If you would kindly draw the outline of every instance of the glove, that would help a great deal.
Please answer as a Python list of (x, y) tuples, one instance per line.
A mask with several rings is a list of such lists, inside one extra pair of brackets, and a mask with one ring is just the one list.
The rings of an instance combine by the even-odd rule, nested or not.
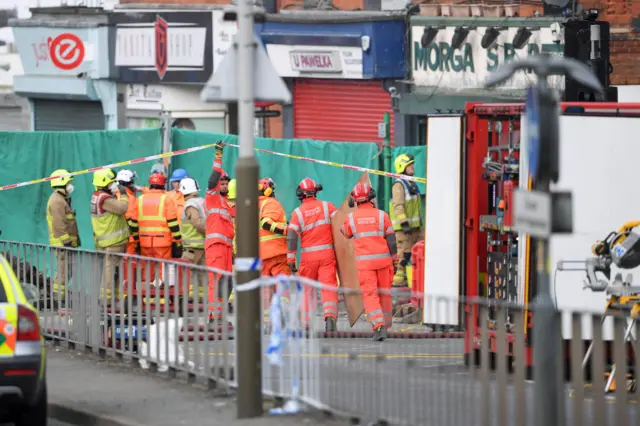
[(172, 258), (181, 258), (182, 256), (183, 248), (181, 244), (175, 242), (173, 243), (172, 244)]
[(405, 221), (401, 223), (402, 229), (405, 234), (409, 234), (412, 232), (412, 228), (410, 226), (408, 221)]
[(288, 265), (292, 273), (294, 273), (298, 272), (298, 270), (295, 263), (289, 263)]
[(141, 192), (143, 191), (143, 187), (138, 185), (135, 185), (134, 188), (136, 192)]
[(221, 158), (223, 154), (223, 147), (224, 145), (222, 141), (218, 141), (215, 145), (215, 157), (217, 158)]

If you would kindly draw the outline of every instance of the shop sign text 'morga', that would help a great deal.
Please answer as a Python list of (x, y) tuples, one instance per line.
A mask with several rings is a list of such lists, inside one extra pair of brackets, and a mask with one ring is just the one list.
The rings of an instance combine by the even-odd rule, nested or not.
[[(522, 49), (515, 49), (512, 42), (518, 28), (509, 28), (502, 31), (493, 47), (485, 50), (480, 44), (486, 28), (471, 29), (465, 41), (459, 49), (451, 49), (451, 42), (456, 27), (448, 27), (439, 31), (433, 43), (426, 47), (421, 46), (421, 40), (424, 30), (423, 26), (413, 26), (412, 31), (412, 76), (416, 86), (438, 87), (442, 89), (475, 89), (482, 88), (487, 76), (505, 62), (520, 57), (542, 53), (558, 54), (562, 55), (564, 44), (563, 38), (556, 43), (549, 28), (535, 29), (528, 41)], [(535, 74), (520, 72), (505, 85), (501, 89), (523, 89), (535, 82)], [(564, 88), (564, 77), (551, 77), (550, 82), (553, 87)]]

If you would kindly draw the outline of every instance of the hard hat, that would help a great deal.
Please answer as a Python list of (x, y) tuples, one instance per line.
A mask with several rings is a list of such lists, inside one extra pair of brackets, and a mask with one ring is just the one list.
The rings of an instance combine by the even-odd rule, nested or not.
[(176, 169), (172, 174), (170, 179), (170, 183), (174, 182), (178, 182), (185, 178), (189, 177), (187, 171), (184, 169)]
[(166, 175), (166, 169), (164, 164), (162, 163), (155, 163), (152, 167), (150, 173), (152, 175), (155, 173), (159, 173), (165, 175)]
[(180, 181), (179, 191), (186, 196), (191, 194), (198, 193), (200, 188), (196, 180), (192, 178), (185, 178)]
[(149, 185), (151, 185), (164, 186), (166, 182), (166, 178), (164, 174), (158, 173), (154, 173), (150, 176), (149, 181)]
[(228, 188), (228, 199), (231, 200), (235, 200), (236, 198), (236, 179), (233, 179), (229, 181)]
[(115, 182), (116, 176), (115, 172), (111, 169), (104, 169), (94, 172), (93, 179), (93, 185), (98, 188), (103, 188), (114, 182)]
[(137, 173), (133, 171), (124, 169), (125, 170), (121, 170), (117, 173), (116, 180), (119, 182), (123, 184), (133, 184), (135, 180), (137, 177)]
[(407, 167), (415, 162), (413, 155), (407, 154), (401, 154), (395, 159), (394, 164), (396, 173), (400, 174), (404, 173)]
[[(51, 187), (65, 187), (73, 178), (73, 176), (65, 176), (67, 177), (62, 177), (51, 180), (50, 183)], [(68, 170), (64, 169), (58, 169), (53, 172), (50, 176), (51, 177), (65, 175), (70, 173)]]
[(273, 187), (272, 189), (271, 184), (268, 179), (260, 179), (258, 183), (258, 189), (261, 194), (267, 197), (271, 196), (273, 192)]
[(313, 179), (307, 177), (300, 182), (296, 190), (296, 195), (298, 199), (302, 199), (309, 196), (314, 196), (323, 189), (321, 184), (317, 184)]
[(372, 200), (376, 196), (375, 191), (369, 184), (365, 183), (357, 183), (351, 192), (351, 196), (356, 202), (361, 203)]

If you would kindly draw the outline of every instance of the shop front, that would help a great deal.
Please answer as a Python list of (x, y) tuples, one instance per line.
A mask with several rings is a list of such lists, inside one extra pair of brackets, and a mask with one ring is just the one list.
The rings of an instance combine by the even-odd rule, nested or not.
[(349, 15), (327, 12), (325, 17), (322, 12), (292, 12), (287, 14), (269, 15), (266, 23), (258, 25), (261, 38), (273, 65), (278, 73), (292, 89), (293, 104), (282, 108), (283, 137), (321, 140), (363, 142), (381, 142), (385, 135), (379, 133), (379, 124), (384, 122), (385, 112), (391, 115), (389, 132), (392, 144), (405, 145), (402, 134), (396, 134), (397, 123), (403, 119), (394, 115), (390, 90), (396, 80), (405, 78), (406, 72), (403, 66), (405, 54), (404, 45), (405, 23), (402, 15), (360, 12)]
[(36, 130), (93, 130), (118, 129), (122, 107), (118, 105), (118, 86), (109, 80), (108, 51), (108, 31), (106, 15), (102, 11), (94, 10), (85, 13), (83, 17), (75, 8), (32, 9), (32, 18), (11, 21), (18, 50), (25, 74), (14, 77), (14, 93), (29, 100), (31, 113), (31, 129)]
[[(412, 83), (400, 94), (399, 111), (412, 117), (414, 131), (417, 140), (427, 143), (427, 115), (461, 113), (466, 102), (518, 102), (524, 98), (526, 88), (537, 81), (533, 72), (520, 72), (504, 85), (492, 90), (487, 90), (482, 86), (488, 75), (504, 63), (513, 59), (543, 53), (563, 55), (564, 49), (564, 33), (558, 19), (549, 17), (540, 18), (449, 18), (415, 16), (410, 19), (411, 47), (410, 66)], [(564, 89), (564, 77), (555, 77), (549, 80), (552, 86), (560, 90)]]
[(200, 92), (228, 49), (236, 29), (235, 24), (223, 22), (221, 10), (199, 11), (195, 12), (152, 10), (133, 10), (116, 8), (111, 18), (115, 33), (112, 39), (112, 73), (118, 82), (126, 85), (127, 107), (127, 128), (159, 127), (164, 123), (170, 126), (194, 130), (225, 133), (229, 130), (227, 108), (224, 104), (205, 104), (200, 99)]

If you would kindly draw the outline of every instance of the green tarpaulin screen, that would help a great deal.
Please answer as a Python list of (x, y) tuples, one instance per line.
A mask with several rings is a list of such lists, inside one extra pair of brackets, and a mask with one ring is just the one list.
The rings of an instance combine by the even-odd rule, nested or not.
[[(53, 132), (0, 132), (0, 186), (50, 176), (54, 170), (64, 168), (71, 172), (161, 153), (161, 134), (159, 129), (143, 130), (93, 131)], [(1, 239), (28, 242), (48, 244), (48, 234), (46, 220), (46, 208), (48, 199), (51, 194), (50, 184), (47, 182), (0, 191)], [(90, 197), (94, 189), (92, 183), (92, 172), (75, 177), (73, 182), (75, 189), (72, 196), (72, 207), (76, 210), (81, 240), (82, 248), (93, 249), (94, 245), (89, 210)], [(147, 178), (152, 163), (143, 163), (126, 167), (137, 172), (141, 178)]]

